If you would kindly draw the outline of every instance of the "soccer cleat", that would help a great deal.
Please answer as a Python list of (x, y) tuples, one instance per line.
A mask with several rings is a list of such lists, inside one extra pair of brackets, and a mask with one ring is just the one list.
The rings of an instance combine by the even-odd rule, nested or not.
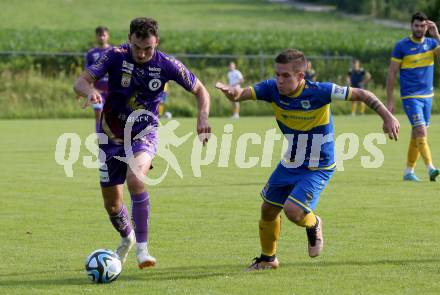
[(416, 173), (408, 173), (403, 176), (403, 180), (406, 181), (418, 182), (421, 180), (414, 174)]
[(322, 221), (320, 217), (316, 215), (317, 223), (314, 227), (310, 228), (306, 228), (306, 230), (308, 241), (308, 250), (309, 256), (313, 258), (319, 256), (323, 249), (324, 242), (323, 238), (322, 229)]
[(116, 250), (116, 253), (119, 258), (121, 262), (121, 264), (124, 264), (127, 258), (129, 252), (133, 245), (135, 244), (136, 240), (134, 231), (132, 230), (128, 236), (124, 238), (121, 238), (121, 240), (120, 244)]
[(137, 253), (136, 254), (139, 268), (141, 269), (150, 267), (154, 267), (156, 264), (156, 259), (152, 256), (149, 253), (147, 248), (143, 248), (145, 249), (137, 249)]
[(270, 259), (264, 258), (263, 259), (261, 255), (260, 257), (258, 257), (254, 258), (254, 262), (247, 268), (247, 271), (265, 270), (270, 269), (274, 269), (278, 268), (279, 264), (278, 259), (275, 257), (272, 258), (274, 259), (270, 261)]
[(439, 176), (440, 172), (440, 170), (438, 169), (432, 169), (431, 171), (430, 169), (429, 175), (430, 181), (431, 181), (435, 182), (437, 177)]

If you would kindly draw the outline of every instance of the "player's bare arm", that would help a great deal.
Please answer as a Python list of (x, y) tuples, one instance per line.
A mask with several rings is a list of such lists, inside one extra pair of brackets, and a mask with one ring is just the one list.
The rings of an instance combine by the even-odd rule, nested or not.
[(85, 108), (91, 104), (96, 103), (100, 103), (102, 102), (102, 98), (100, 93), (97, 89), (93, 87), (94, 78), (91, 76), (89, 72), (85, 71), (84, 71), (77, 80), (74, 85), (74, 90), (78, 96), (86, 97), (87, 98), (84, 105), (83, 104), (83, 108)]
[[(440, 42), (440, 35), (437, 27), (434, 21), (428, 21), (426, 22), (427, 26), (427, 30), (431, 36), (439, 42)], [(440, 56), (440, 46), (438, 46), (438, 47), (434, 49), (436, 56)]]
[(197, 97), (198, 105), (197, 130), (200, 140), (205, 144), (209, 139), (211, 132), (211, 128), (208, 122), (209, 113), (210, 107), (210, 96), (208, 92), (202, 83), (198, 79), (192, 91), (192, 93)]
[(217, 82), (215, 86), (218, 89), (223, 92), (223, 93), (229, 100), (233, 102), (237, 102), (254, 99), (250, 87), (243, 88), (230, 86), (220, 82)]
[(386, 103), (388, 111), (393, 112), (394, 110), (394, 99), (393, 95), (394, 83), (398, 70), (399, 71), (400, 67), (400, 63), (391, 60), (388, 72), (386, 87), (387, 99), (387, 103)]
[(384, 132), (387, 133), (390, 139), (397, 140), (400, 127), (399, 121), (391, 114), (385, 106), (372, 92), (365, 90), (357, 88), (352, 88), (352, 92), (351, 101), (362, 101), (373, 110), (382, 118), (384, 123), (383, 128)]

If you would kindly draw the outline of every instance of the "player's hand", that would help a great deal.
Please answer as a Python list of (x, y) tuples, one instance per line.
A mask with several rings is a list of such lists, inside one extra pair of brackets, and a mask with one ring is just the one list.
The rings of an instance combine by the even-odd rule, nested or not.
[(215, 85), (216, 88), (223, 92), (224, 95), (231, 101), (235, 102), (238, 95), (238, 92), (236, 87), (231, 87), (223, 83), (219, 82), (218, 81)]
[(400, 124), (398, 120), (391, 114), (390, 115), (385, 121), (384, 119), (383, 130), (383, 131), (388, 134), (389, 138), (397, 141), (398, 137), (398, 134), (400, 130)]
[(427, 23), (428, 31), (431, 36), (435, 37), (439, 36), (438, 28), (437, 27), (435, 23), (435, 22), (429, 20), (425, 23)]
[(208, 122), (208, 115), (206, 114), (201, 114), (198, 116), (197, 123), (197, 131), (199, 139), (203, 144), (204, 145), (207, 143), (210, 137), (211, 133), (211, 128)]
[(91, 105), (92, 104), (98, 104), (102, 103), (102, 99), (101, 94), (97, 91), (96, 90), (94, 91), (88, 95), (83, 106), (82, 107), (83, 109)]

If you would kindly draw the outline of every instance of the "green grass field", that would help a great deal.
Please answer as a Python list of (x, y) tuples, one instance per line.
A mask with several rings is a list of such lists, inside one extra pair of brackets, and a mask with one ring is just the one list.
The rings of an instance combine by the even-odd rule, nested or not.
[[(259, 252), (258, 226), (260, 199), (259, 194), (273, 168), (239, 169), (234, 163), (234, 145), (229, 168), (217, 167), (217, 162), (202, 168), (202, 178), (194, 177), (190, 166), (192, 139), (174, 151), (185, 176), (181, 180), (172, 170), (163, 183), (150, 188), (152, 203), (150, 250), (158, 260), (157, 268), (145, 271), (138, 270), (132, 252), (119, 280), (110, 285), (95, 285), (89, 282), (83, 271), (84, 258), (92, 251), (100, 247), (114, 248), (120, 240), (108, 221), (100, 196), (97, 170), (82, 167), (82, 156), (91, 154), (84, 148), (84, 140), (93, 130), (93, 120), (0, 120), (2, 134), (0, 216), (0, 294), (287, 294), (440, 294), (440, 258), (438, 254), (440, 215), (439, 183), (429, 183), (420, 159), (417, 171), (423, 182), (417, 184), (401, 182), (401, 175), (405, 162), (409, 130), (406, 118), (400, 117), (403, 126), (400, 141), (379, 146), (386, 158), (381, 169), (366, 169), (361, 167), (360, 156), (369, 154), (362, 148), (354, 159), (344, 162), (345, 171), (336, 173), (322, 196), (316, 212), (324, 219), (325, 250), (322, 256), (313, 260), (307, 257), (305, 230), (290, 224), (284, 217), (278, 255), (282, 267), (275, 271), (248, 273), (242, 271)], [(56, 140), (64, 132), (77, 132), (82, 139), (81, 156), (74, 166), (74, 178), (66, 178), (62, 167), (56, 164), (54, 157)], [(353, 117), (335, 117), (336, 133), (354, 132), (362, 139), (368, 133), (381, 131), (377, 116)], [(262, 136), (265, 131), (275, 127), (274, 119), (268, 117), (254, 118), (249, 117), (234, 122), (234, 139), (244, 132), (256, 132)], [(440, 164), (440, 116), (433, 116), (430, 141), (435, 161)], [(179, 136), (194, 130), (194, 119), (179, 119), (181, 126), (176, 130)], [(232, 122), (226, 119), (212, 119), (211, 123), (218, 138), (222, 135), (224, 124)], [(261, 156), (261, 145), (252, 145), (248, 150), (248, 156)], [(152, 175), (156, 175), (163, 171), (163, 160), (157, 159)], [(273, 161), (274, 166), (281, 146), (277, 143)]]

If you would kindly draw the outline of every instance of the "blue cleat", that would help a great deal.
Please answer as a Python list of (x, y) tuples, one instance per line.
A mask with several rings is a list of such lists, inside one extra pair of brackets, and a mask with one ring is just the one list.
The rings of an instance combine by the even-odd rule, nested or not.
[(429, 175), (430, 181), (431, 181), (435, 182), (437, 177), (439, 176), (440, 172), (440, 170), (438, 169), (432, 169), (431, 171), (430, 169)]
[(408, 173), (403, 176), (403, 180), (406, 181), (418, 182), (421, 180), (414, 174), (416, 173)]

